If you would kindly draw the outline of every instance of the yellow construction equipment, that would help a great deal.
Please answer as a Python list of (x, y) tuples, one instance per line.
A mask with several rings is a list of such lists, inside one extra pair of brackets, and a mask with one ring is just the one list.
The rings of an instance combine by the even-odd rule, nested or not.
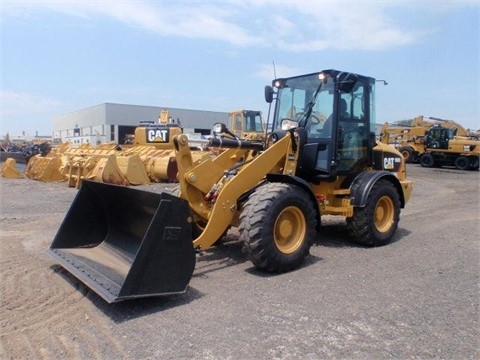
[(429, 129), (424, 137), (421, 141), (423, 146), (420, 151), (424, 151), (420, 154), (419, 161), (423, 167), (430, 167), (453, 166), (457, 169), (462, 170), (478, 170), (480, 159), (480, 140), (474, 138), (462, 136), (456, 136), (455, 130), (438, 125), (435, 125)]
[(138, 154), (134, 154), (129, 156), (121, 155), (114, 157), (119, 170), (125, 177), (130, 185), (144, 185), (150, 183), (150, 180), (143, 162)]
[[(149, 181), (156, 182), (177, 182), (177, 175), (178, 171), (173, 142), (174, 136), (184, 133), (178, 123), (173, 123), (168, 110), (161, 110), (158, 123), (144, 123), (136, 128), (134, 137), (130, 141), (133, 146), (125, 147), (121, 155), (116, 156), (117, 162), (121, 161), (123, 165), (119, 166), (122, 172), (128, 179), (130, 184), (145, 184)], [(250, 110), (237, 110), (229, 113), (229, 122), (233, 125), (232, 132), (240, 139), (262, 139), (264, 135), (261, 112)], [(208, 142), (206, 138), (195, 137), (191, 134), (187, 134), (192, 152), (192, 156), (195, 161), (214, 154), (206, 149)], [(137, 166), (133, 168), (130, 164), (132, 159), (126, 160), (135, 155), (139, 157), (146, 171)], [(126, 162), (130, 165), (130, 168), (125, 167)], [(134, 175), (137, 179), (133, 180)]]
[[(116, 167), (115, 160), (110, 157), (119, 151), (117, 143), (105, 143), (94, 147), (89, 144), (84, 144), (77, 148), (70, 148), (63, 153), (62, 164), (60, 171), (66, 178), (68, 186), (79, 188), (83, 179), (95, 179), (98, 181), (105, 179), (114, 184), (125, 184), (126, 181), (124, 177)], [(108, 173), (104, 177), (103, 170)], [(107, 159), (110, 159), (109, 163), (107, 165)]]
[(260, 111), (252, 110), (236, 110), (230, 112), (229, 115), (228, 127), (238, 138), (248, 140), (263, 139), (265, 133), (263, 125), (262, 113)]
[(159, 124), (142, 124), (135, 129), (135, 135), (132, 148), (125, 148), (124, 155), (127, 156), (137, 155), (143, 164), (145, 170), (141, 173), (147, 176), (145, 180), (156, 182), (176, 182), (177, 169), (173, 147), (173, 136), (182, 134), (182, 130), (178, 124), (174, 124), (168, 123), (169, 114), (168, 111), (162, 111), (159, 118)]
[(54, 147), (50, 147), (48, 152), (44, 152), (30, 157), (24, 171), (25, 176), (31, 179), (47, 182), (65, 181), (65, 174), (61, 170), (64, 165), (63, 160), (63, 155), (69, 148), (69, 143), (63, 143)]
[[(169, 111), (164, 108), (160, 113), (158, 123), (152, 122), (143, 122), (136, 129), (134, 134), (127, 136), (128, 144), (120, 146), (114, 143), (101, 144), (95, 147), (90, 144), (84, 144), (79, 147), (73, 148), (67, 143), (61, 144), (46, 152), (31, 157), (25, 170), (25, 174), (28, 178), (44, 181), (66, 181), (68, 186), (79, 188), (83, 179), (87, 179), (114, 184), (125, 185), (143, 185), (153, 182), (177, 182), (177, 167), (173, 142), (174, 136), (182, 134), (182, 130), (178, 124), (173, 123)], [(260, 138), (264, 136), (260, 111), (238, 110), (231, 113), (230, 118), (232, 122), (234, 131), (243, 138), (250, 139)], [(197, 148), (205, 150), (208, 141), (204, 139), (195, 139), (191, 141), (192, 149)], [(204, 151), (193, 151), (194, 160), (200, 159), (208, 154), (214, 154)]]
[(22, 174), (17, 168), (16, 164), (16, 160), (12, 158), (7, 158), (3, 164), (1, 168), (1, 176), (6, 177), (4, 178), (18, 179), (23, 178)]
[(126, 176), (125, 177), (121, 170), (117, 164), (117, 158), (115, 154), (112, 154), (104, 157), (90, 158), (90, 160), (94, 159), (95, 164), (92, 170), (88, 172), (86, 176), (82, 178), (99, 182), (120, 185), (128, 186), (130, 184)]
[(209, 147), (221, 147), (225, 150), (215, 157), (206, 157), (194, 162), (187, 135), (174, 136), (175, 156), (178, 168), (179, 197), (164, 193), (160, 194), (121, 186), (84, 181), (49, 249), (55, 260), (109, 303), (127, 299), (185, 292), (195, 267), (196, 253), (208, 249), (231, 227), (237, 227), (247, 256), (257, 268), (268, 272), (281, 273), (295, 269), (302, 265), (320, 229), (321, 216), (336, 215), (346, 218), (348, 233), (361, 244), (379, 246), (389, 243), (396, 231), (401, 210), (410, 198), (413, 184), (406, 177), (405, 160), (395, 148), (375, 141), (374, 95), (375, 79), (357, 74), (327, 69), (317, 73), (277, 79), (264, 89), (266, 101), (276, 105), (267, 141), (239, 139), (221, 123), (214, 125), (214, 134), (225, 134), (209, 140)]
[(85, 144), (78, 148), (72, 149), (64, 153), (65, 161), (62, 170), (70, 187), (79, 187), (82, 180), (87, 179), (118, 185), (140, 185), (147, 184), (151, 181), (176, 181), (176, 175), (177, 171), (173, 148), (173, 136), (183, 133), (177, 124), (164, 124), (168, 112), (162, 111), (159, 118), (159, 123), (152, 123), (142, 124), (135, 129), (135, 135), (131, 140), (131, 145), (124, 146), (113, 143), (102, 144), (95, 147)]
[(399, 147), (408, 142), (412, 142), (414, 139), (423, 137), (430, 128), (435, 125), (440, 125), (447, 128), (456, 130), (456, 135), (459, 136), (469, 137), (471, 135), (469, 130), (466, 129), (458, 123), (452, 120), (446, 120), (438, 118), (427, 117), (420, 115), (406, 123), (400, 124), (396, 123), (390, 124), (385, 122), (381, 130), (380, 137), (382, 142)]
[[(463, 149), (463, 145), (477, 146), (476, 139), (470, 132), (455, 121), (436, 118), (427, 118), (423, 116), (418, 116), (412, 120), (410, 125), (384, 124), (381, 131), (381, 141), (387, 144), (397, 147), (404, 157), (407, 163), (417, 163), (425, 152), (429, 151), (434, 155), (425, 157), (427, 164), (431, 162), (435, 156), (437, 165), (454, 165), (456, 158), (460, 156), (466, 157), (470, 156), (472, 160), (471, 168), (475, 168), (475, 163), (474, 148), (472, 148), (473, 153), (468, 154)], [(438, 129), (446, 129), (444, 134), (440, 135), (444, 138), (443, 148), (445, 155), (439, 155), (437, 149), (439, 144), (430, 143), (427, 139), (431, 139), (435, 136), (440, 136)], [(450, 147), (446, 145), (445, 140), (449, 140)], [(463, 165), (464, 161), (460, 161)]]

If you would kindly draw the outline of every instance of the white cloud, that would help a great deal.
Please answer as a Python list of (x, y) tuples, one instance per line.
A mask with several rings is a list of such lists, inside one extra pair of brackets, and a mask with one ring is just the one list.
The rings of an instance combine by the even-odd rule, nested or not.
[(181, 2), (157, 1), (153, 2), (124, 0), (120, 1), (109, 1), (85, 0), (81, 1), (69, 0), (47, 1), (49, 0), (27, 1), (19, 0), (15, 2), (8, 2), (5, 6), (5, 14), (12, 16), (27, 16), (31, 17), (34, 12), (52, 11), (93, 21), (99, 16), (107, 16), (133, 27), (144, 29), (162, 36), (173, 36), (220, 40), (238, 46), (244, 46), (262, 43), (263, 39), (257, 36), (249, 34), (248, 30), (235, 23), (235, 17), (238, 13), (238, 9), (234, 6), (226, 6), (221, 3), (197, 2)]
[(31, 1), (18, 0), (14, 2), (6, 2), (4, 6), (4, 14), (16, 16), (44, 11), (53, 11), (94, 21), (97, 16), (107, 16), (133, 27), (142, 29), (163, 36), (173, 36), (190, 38), (219, 40), (235, 46), (251, 46), (274, 47), (291, 52), (319, 51), (331, 48), (341, 49), (378, 50), (405, 45), (416, 41), (433, 30), (427, 28), (416, 30), (404, 28), (387, 15), (387, 10), (410, 5), (396, 2), (371, 2), (275, 1), (241, 1), (207, 2), (133, 1), (129, 0), (117, 1), (107, 1), (87, 0), (79, 1), (67, 0), (49, 1), (45, 0)]
[(388, 15), (389, 11), (396, 6), (404, 6), (389, 2), (311, 2), (300, 1), (288, 3), (288, 11), (283, 11), (283, 21), (276, 19), (277, 23), (291, 22), (296, 18), (293, 26), (277, 40), (276, 45), (282, 49), (296, 52), (313, 51), (319, 51), (329, 49), (354, 50), (381, 50), (406, 45), (417, 41), (427, 34), (431, 32), (431, 29), (424, 29), (416, 30), (403, 27)]

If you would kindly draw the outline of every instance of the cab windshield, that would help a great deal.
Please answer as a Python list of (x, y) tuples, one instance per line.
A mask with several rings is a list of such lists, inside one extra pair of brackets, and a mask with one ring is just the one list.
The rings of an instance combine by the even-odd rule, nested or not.
[(300, 126), (305, 126), (309, 132), (323, 132), (323, 136), (327, 137), (331, 136), (331, 131), (326, 126), (327, 121), (333, 112), (334, 97), (333, 84), (333, 79), (329, 77), (322, 82), (319, 77), (318, 73), (310, 75), (286, 79), (278, 84), (277, 102), (275, 119), (278, 119), (276, 127), (280, 126), (280, 122), (284, 119), (288, 119), (298, 121)]

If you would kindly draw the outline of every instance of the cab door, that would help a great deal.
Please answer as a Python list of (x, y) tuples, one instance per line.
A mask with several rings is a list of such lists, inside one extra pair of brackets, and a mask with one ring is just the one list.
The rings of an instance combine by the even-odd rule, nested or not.
[(371, 98), (369, 89), (370, 84), (360, 78), (355, 86), (350, 93), (339, 93), (339, 104), (346, 104), (346, 111), (342, 111), (339, 107), (338, 118), (336, 148), (336, 156), (337, 170), (338, 174), (345, 174), (353, 172), (358, 168), (363, 168), (366, 164), (370, 162), (371, 155), (370, 134), (370, 107)]

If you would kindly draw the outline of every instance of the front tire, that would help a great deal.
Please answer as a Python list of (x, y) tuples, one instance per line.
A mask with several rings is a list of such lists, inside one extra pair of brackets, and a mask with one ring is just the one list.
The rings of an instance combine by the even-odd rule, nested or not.
[(289, 271), (299, 267), (309, 253), (310, 248), (315, 240), (317, 219), (316, 213), (312, 201), (306, 192), (297, 186), (281, 183), (267, 183), (256, 190), (249, 198), (240, 217), (240, 224), (239, 228), (240, 238), (243, 242), (246, 253), (254, 265), (258, 268), (265, 271), (281, 273)]
[(401, 147), (399, 150), (402, 155), (404, 158), (406, 163), (412, 163), (413, 161), (413, 152), (412, 148), (408, 147)]
[(380, 179), (373, 187), (370, 192), (364, 207), (355, 207), (353, 216), (347, 219), (347, 228), (351, 237), (353, 237), (355, 241), (364, 245), (373, 246), (381, 246), (389, 243), (395, 232), (398, 226), (400, 211), (400, 204), (399, 195), (396, 188), (390, 181)]

